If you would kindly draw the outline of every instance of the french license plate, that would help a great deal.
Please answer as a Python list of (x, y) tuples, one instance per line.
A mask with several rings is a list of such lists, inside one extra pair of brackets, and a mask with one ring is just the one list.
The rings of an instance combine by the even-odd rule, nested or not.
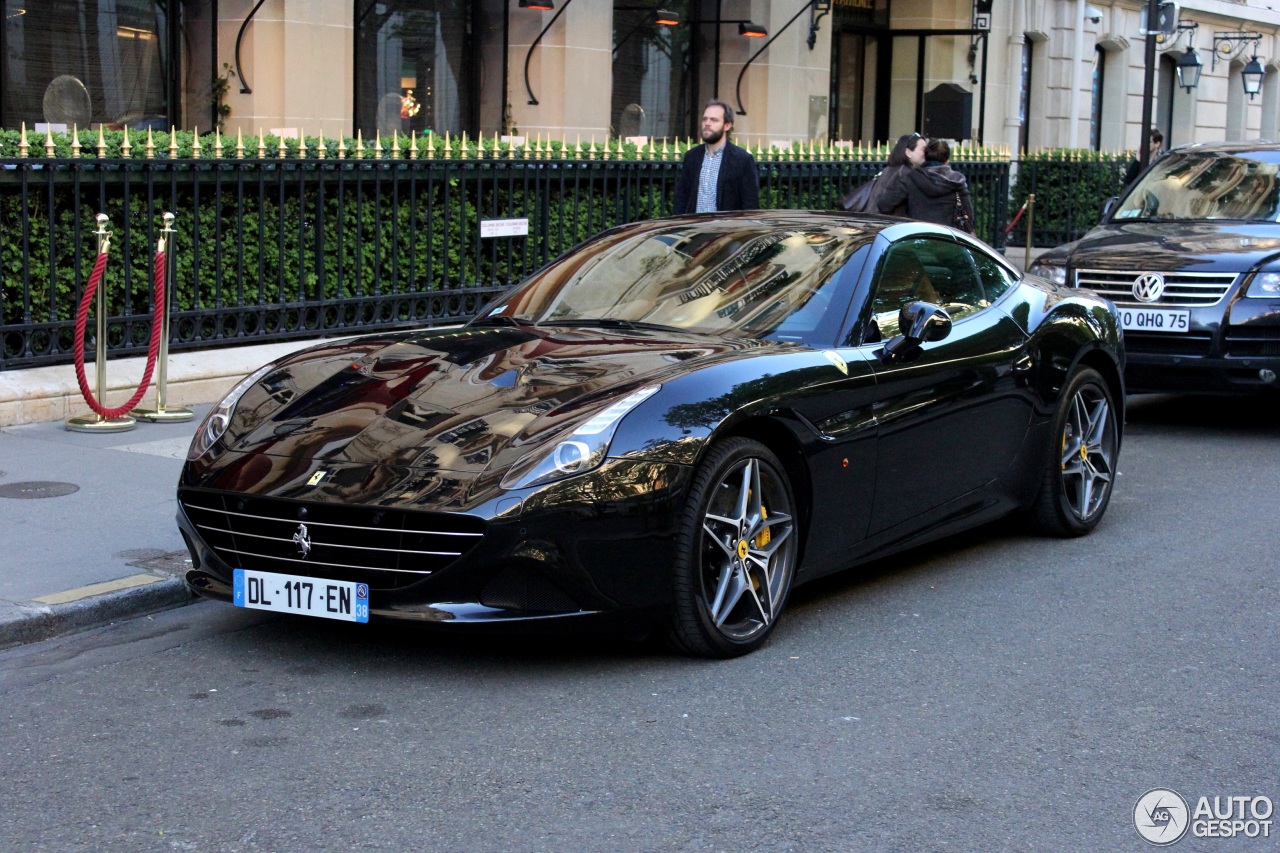
[(235, 569), (233, 580), (233, 604), (241, 607), (304, 615), (362, 623), (367, 623), (369, 614), (368, 585), (364, 583), (347, 582), (241, 569)]
[(1123, 307), (1119, 309), (1122, 329), (1127, 330), (1149, 332), (1184, 333), (1189, 330), (1189, 311), (1184, 309), (1135, 308)]

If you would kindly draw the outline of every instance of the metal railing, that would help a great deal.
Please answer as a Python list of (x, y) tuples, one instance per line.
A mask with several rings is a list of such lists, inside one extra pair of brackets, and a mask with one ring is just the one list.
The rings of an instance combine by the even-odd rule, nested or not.
[[(0, 160), (0, 370), (72, 361), (75, 310), (93, 259), (94, 216), (107, 213), (117, 248), (103, 281), (108, 290), (107, 351), (112, 355), (144, 354), (151, 325), (148, 258), (166, 210), (177, 214), (170, 349), (180, 350), (466, 321), (494, 296), (584, 239), (610, 226), (669, 214), (680, 165), (678, 160), (492, 159), (123, 159), (17, 158)], [(845, 189), (877, 173), (883, 160), (815, 159), (812, 149), (807, 158), (761, 160), (761, 204), (770, 208), (834, 209)], [(995, 159), (954, 164), (969, 177), (980, 236), (1001, 247), (1009, 211), (1009, 161)], [(482, 221), (526, 218), (528, 236), (483, 236)]]

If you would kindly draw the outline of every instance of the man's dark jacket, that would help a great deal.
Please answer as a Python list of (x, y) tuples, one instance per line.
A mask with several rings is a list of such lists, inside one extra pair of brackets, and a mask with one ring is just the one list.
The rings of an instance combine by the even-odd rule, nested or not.
[[(716, 211), (751, 210), (759, 209), (759, 185), (756, 164), (751, 154), (726, 140), (723, 152), (717, 181), (716, 202)], [(706, 145), (702, 144), (690, 149), (685, 155), (682, 168), (677, 181), (673, 214), (696, 213), (700, 172), (705, 158)]]

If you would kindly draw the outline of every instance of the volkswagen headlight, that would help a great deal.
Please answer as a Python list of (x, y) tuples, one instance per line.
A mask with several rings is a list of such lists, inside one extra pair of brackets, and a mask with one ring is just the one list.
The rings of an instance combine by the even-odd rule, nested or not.
[(570, 435), (556, 443), (549, 453), (541, 449), (519, 460), (504, 477), (501, 483), (502, 488), (511, 489), (543, 485), (564, 478), (589, 471), (600, 466), (606, 457), (610, 443), (618, 425), (625, 415), (659, 390), (661, 386), (655, 385), (638, 390), (602, 410), (576, 428)]
[(1066, 286), (1067, 282), (1067, 270), (1066, 265), (1036, 259), (1028, 269), (1028, 273), (1047, 279), (1057, 285)]
[(1245, 297), (1275, 299), (1280, 298), (1280, 272), (1274, 271), (1256, 272), (1246, 292)]
[(277, 368), (275, 363), (269, 363), (248, 376), (240, 382), (211, 410), (195, 433), (187, 454), (187, 460), (194, 461), (203, 455), (219, 440), (229, 427), (236, 405), (242, 396), (255, 384)]

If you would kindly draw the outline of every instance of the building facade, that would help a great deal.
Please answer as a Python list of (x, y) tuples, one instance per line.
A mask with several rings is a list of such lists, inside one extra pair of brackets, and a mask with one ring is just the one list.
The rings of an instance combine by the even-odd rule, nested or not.
[[(1141, 34), (1146, 3), (1133, 0), (446, 0), (2, 0), (4, 19), (0, 34), (0, 128), (146, 127), (320, 135), (427, 132), (589, 140), (622, 137), (669, 139), (693, 137), (704, 101), (717, 96), (739, 112), (734, 134), (751, 145), (787, 144), (797, 140), (883, 141), (911, 131), (1021, 150), (1051, 147), (1136, 149), (1142, 134), (1146, 37)], [(1152, 82), (1152, 119), (1170, 143), (1280, 137), (1280, 1), (1186, 0), (1163, 9)], [(1197, 86), (1179, 87), (1176, 68), (1190, 46), (1203, 65)], [(1262, 71), (1260, 94), (1246, 96), (1244, 82), (1253, 71)]]

